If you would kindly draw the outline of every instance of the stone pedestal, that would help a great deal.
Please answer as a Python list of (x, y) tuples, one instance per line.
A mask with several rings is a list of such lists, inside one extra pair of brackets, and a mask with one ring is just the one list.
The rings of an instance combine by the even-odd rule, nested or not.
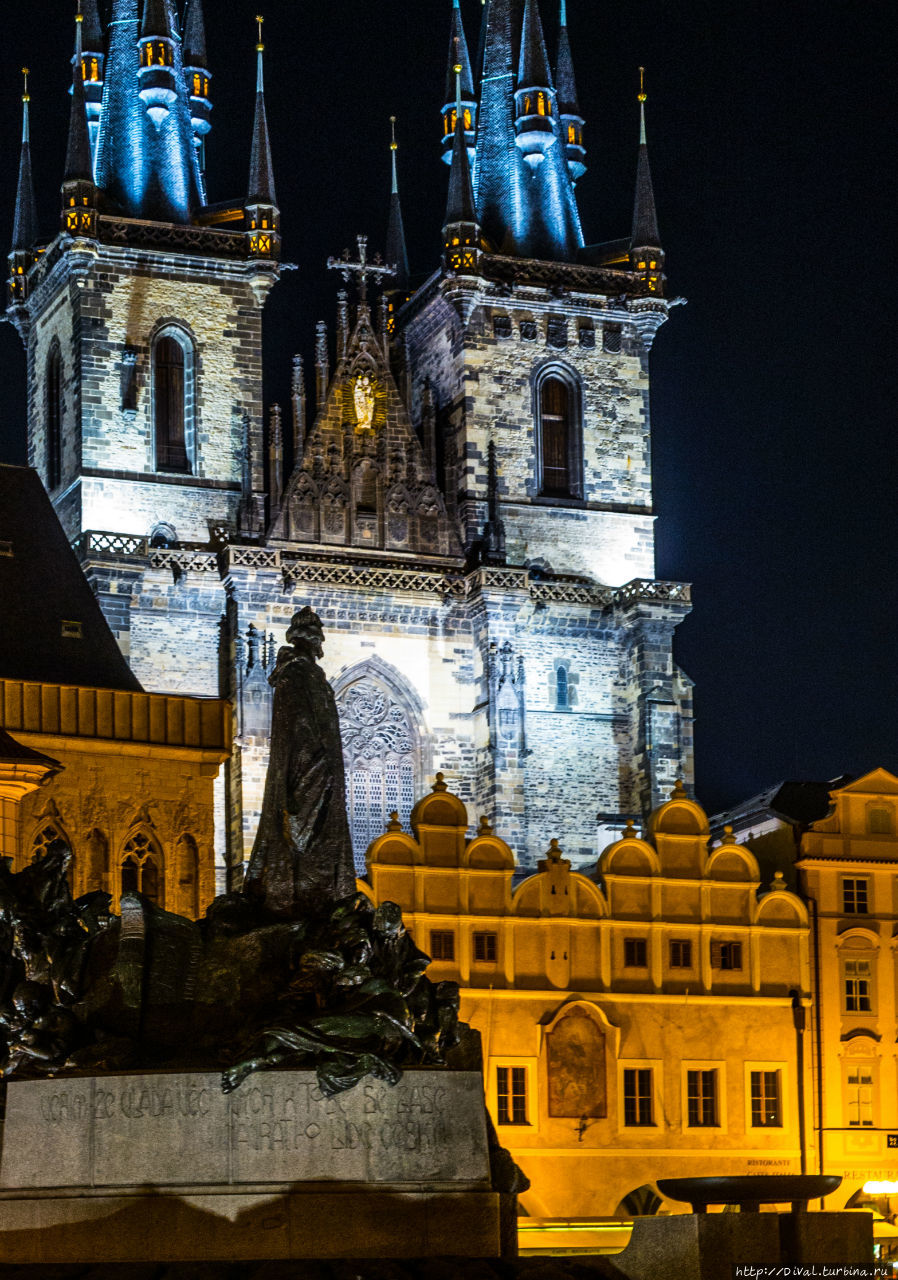
[(491, 1190), (485, 1109), (479, 1072), (409, 1071), (394, 1089), (372, 1079), (333, 1099), (322, 1098), (312, 1072), (280, 1071), (255, 1074), (231, 1095), (223, 1095), (215, 1073), (118, 1075), (10, 1083), (0, 1169), (0, 1254), (6, 1262), (116, 1262), (357, 1257), (498, 1256), (501, 1250), (501, 1197)]

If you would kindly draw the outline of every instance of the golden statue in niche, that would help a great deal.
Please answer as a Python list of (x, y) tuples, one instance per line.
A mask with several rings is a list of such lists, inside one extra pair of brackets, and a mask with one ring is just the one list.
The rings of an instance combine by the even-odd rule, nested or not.
[(353, 394), (356, 417), (356, 426), (358, 430), (372, 429), (375, 404), (375, 386), (374, 381), (369, 373), (360, 373), (355, 380)]

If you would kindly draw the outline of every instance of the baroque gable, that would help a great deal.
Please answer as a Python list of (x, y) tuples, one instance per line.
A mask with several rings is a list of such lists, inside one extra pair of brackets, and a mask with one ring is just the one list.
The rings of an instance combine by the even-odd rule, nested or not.
[(290, 479), (269, 531), (269, 540), (367, 548), (423, 555), (460, 556), (463, 550), (435, 481), (433, 464), (423, 450), (391, 372), (380, 338), (374, 330), (368, 305), (360, 303), (355, 329), (337, 366), (323, 406), (305, 442), (302, 459)]

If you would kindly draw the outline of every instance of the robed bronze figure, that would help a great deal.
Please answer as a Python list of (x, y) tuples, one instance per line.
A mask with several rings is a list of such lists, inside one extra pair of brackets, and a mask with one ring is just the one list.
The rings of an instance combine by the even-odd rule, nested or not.
[(337, 709), (333, 692), (317, 660), (323, 653), (323, 629), (319, 617), (308, 605), (294, 615), (270, 679), (274, 689), (270, 756), (260, 821), (244, 885), (246, 896), (261, 903), (273, 917), (292, 918), (351, 894), (356, 887), (351, 842), (345, 806), (345, 778)]

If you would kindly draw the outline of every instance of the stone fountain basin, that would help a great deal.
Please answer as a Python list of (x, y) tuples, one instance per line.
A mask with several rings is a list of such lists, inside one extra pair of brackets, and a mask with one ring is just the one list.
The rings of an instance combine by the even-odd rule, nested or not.
[(657, 1185), (662, 1194), (672, 1199), (690, 1203), (694, 1212), (705, 1212), (709, 1204), (738, 1204), (743, 1210), (756, 1211), (760, 1205), (790, 1202), (797, 1208), (804, 1208), (809, 1200), (824, 1197), (836, 1189), (841, 1183), (841, 1177), (833, 1175), (761, 1174), (757, 1175), (660, 1179)]

